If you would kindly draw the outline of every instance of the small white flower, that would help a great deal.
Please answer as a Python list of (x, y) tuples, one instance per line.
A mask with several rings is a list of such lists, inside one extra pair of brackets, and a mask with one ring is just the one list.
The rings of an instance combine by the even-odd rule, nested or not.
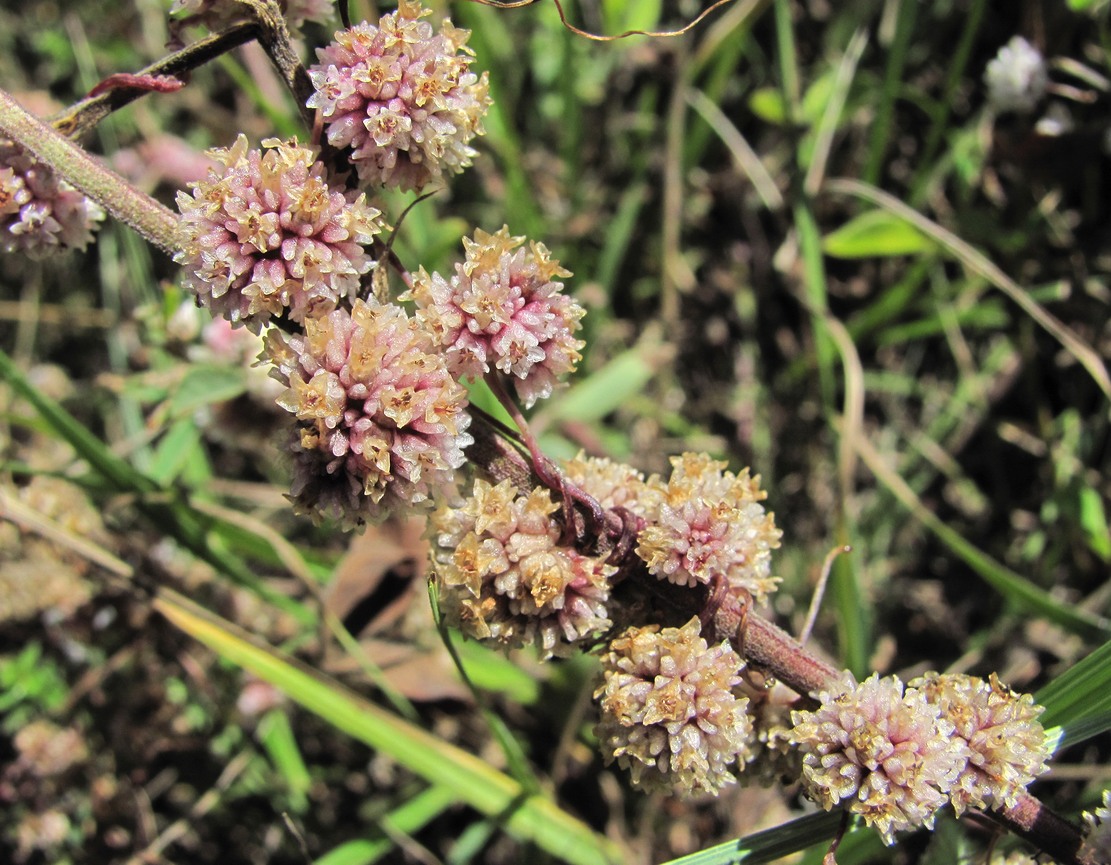
[(997, 112), (1012, 111), (1028, 113), (1034, 110), (1046, 91), (1048, 84), (1048, 78), (1045, 60), (1035, 48), (1021, 36), (1014, 36), (987, 66), (984, 78), (988, 91), (988, 104)]

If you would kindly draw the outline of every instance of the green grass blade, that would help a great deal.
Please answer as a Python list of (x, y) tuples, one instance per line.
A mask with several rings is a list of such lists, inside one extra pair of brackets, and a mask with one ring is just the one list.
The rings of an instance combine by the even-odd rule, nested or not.
[(34, 386), (7, 354), (0, 350), (0, 376), (9, 383), (18, 394), (30, 403), (56, 434), (70, 444), (78, 454), (117, 491), (154, 492), (158, 488), (154, 482), (113, 453), (106, 445), (59, 404), (43, 394)]
[(526, 795), (521, 785), (476, 757), (437, 738), (359, 696), (337, 682), (266, 645), (240, 629), (175, 594), (164, 591), (154, 605), (172, 623), (232, 663), (279, 688), (311, 712), (356, 739), (387, 754), (414, 773), (448, 790), (458, 799), (486, 815), (498, 819), (506, 832), (519, 840), (536, 844), (553, 856), (574, 865), (596, 865), (622, 859), (617, 847), (549, 800), (537, 795)]
[[(378, 822), (388, 827), (391, 834), (400, 833), (410, 835), (418, 831), (455, 803), (456, 798), (442, 787), (431, 787), (396, 808)], [(315, 865), (371, 865), (393, 850), (395, 845), (388, 837), (350, 840), (313, 861)]]
[(728, 842), (670, 861), (665, 865), (731, 865), (742, 862), (746, 865), (755, 865), (772, 862), (791, 854), (832, 839), (842, 818), (841, 811), (815, 813), (796, 819), (770, 830), (761, 831), (737, 840)]
[(1111, 711), (1111, 641), (1108, 641), (1074, 666), (1041, 689), (1036, 695), (1036, 701), (1047, 709), (1040, 720), (1047, 727), (1055, 725), (1065, 726), (1097, 713)]
[(905, 508), (959, 558), (1006, 599), (1020, 608), (1042, 616), (1088, 639), (1107, 639), (1111, 634), (1111, 620), (1075, 608), (1071, 605), (1060, 601), (995, 560), (969, 542), (926, 507), (906, 481), (887, 465), (867, 439), (858, 439), (857, 446), (861, 458), (877, 478)]

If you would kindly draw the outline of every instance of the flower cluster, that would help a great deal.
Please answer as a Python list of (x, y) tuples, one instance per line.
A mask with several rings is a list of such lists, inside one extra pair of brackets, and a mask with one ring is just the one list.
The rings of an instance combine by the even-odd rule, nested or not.
[(646, 562), (651, 573), (676, 584), (690, 586), (708, 583), (719, 574), (732, 589), (749, 592), (759, 601), (775, 589), (778, 579), (770, 576), (770, 552), (779, 546), (780, 530), (775, 527), (773, 515), (766, 512), (760, 503), (767, 495), (759, 487), (759, 477), (749, 477), (747, 469), (738, 475), (723, 470), (726, 464), (703, 454), (686, 453), (672, 459), (673, 470), (656, 513), (650, 515), (651, 524), (640, 533), (636, 552)]
[(234, 323), (244, 323), (256, 332), (271, 316), (285, 314), (296, 323), (332, 310), (340, 299), (355, 293), (362, 277), (376, 264), (365, 248), (382, 229), (379, 211), (368, 205), (363, 194), (331, 188), (313, 150), (272, 139), (263, 142), (266, 152), (249, 149), (246, 137), (241, 134), (232, 147), (209, 151), (220, 167), (212, 169), (207, 180), (192, 184), (193, 194), (179, 193), (177, 202), (182, 215), (178, 253), (174, 259), (184, 266), (183, 284), (210, 310)]
[(56, 176), (55, 172), (12, 142), (0, 140), (0, 251), (25, 253), (33, 257), (42, 257), (60, 248), (67, 247), (82, 249), (92, 240), (94, 230), (105, 215), (102, 208)]
[(1111, 790), (1102, 792), (1102, 806), (1096, 808), (1094, 812), (1084, 812), (1084, 840), (1081, 848), (1080, 856), (1095, 862), (1111, 862)]
[(992, 808), (1013, 804), (1017, 795), (1047, 768), (1048, 751), (1043, 728), (1036, 720), (1043, 710), (1029, 694), (1020, 695), (1003, 686), (993, 673), (987, 681), (969, 675), (929, 673), (910, 682), (909, 686), (922, 691), (929, 703), (939, 706), (942, 717), (954, 724), (954, 740), (964, 741), (967, 761), (950, 792), (950, 798), (958, 816), (969, 807)]
[(817, 696), (821, 704), (817, 711), (794, 711), (792, 740), (803, 752), (803, 783), (809, 795), (827, 810), (844, 802), (850, 812), (862, 815), (866, 823), (878, 830), (886, 843), (892, 845), (896, 831), (921, 826), (932, 826), (936, 811), (949, 800), (947, 794), (968, 759), (962, 740), (953, 738), (954, 724), (941, 716), (940, 708), (928, 702), (923, 692), (905, 686), (895, 677), (880, 679), (876, 674), (860, 684), (847, 672)]
[(402, 0), (397, 11), (383, 16), (377, 27), (366, 22), (336, 33), (335, 42), (317, 51), (319, 63), (308, 69), (315, 91), (306, 104), (323, 115), (329, 143), (338, 148), (351, 147), (351, 159), (361, 181), (406, 189), (419, 189), (449, 173), (457, 173), (470, 164), (475, 152), (468, 143), (483, 131), (481, 121), (490, 103), (486, 73), (479, 77), (469, 70), (471, 57), (466, 45), (470, 33), (444, 21), (438, 35), (422, 18), (432, 13), (414, 0)]
[(792, 738), (803, 752), (803, 780), (809, 794), (828, 810), (841, 801), (879, 830), (889, 845), (898, 830), (932, 825), (935, 811), (949, 800), (958, 814), (971, 807), (996, 808), (1013, 804), (1020, 791), (1044, 770), (1048, 752), (1044, 731), (1036, 719), (1042, 711), (1030, 695), (1020, 695), (1003, 686), (993, 674), (987, 681), (967, 675), (929, 673), (904, 685), (895, 677), (880, 679), (875, 675), (859, 685), (848, 671), (833, 686), (817, 695), (822, 705), (814, 712), (794, 712)]
[(274, 376), (288, 387), (278, 404), (297, 417), (299, 424), (291, 498), (298, 511), (338, 520), (345, 528), (380, 521), (395, 507), (426, 506), (436, 494), (452, 489), (454, 473), (464, 462), (463, 449), (471, 443), (466, 392), (449, 374), (423, 330), (400, 307), (356, 300), (350, 313), (341, 308), (325, 316), (307, 319), (304, 335), (285, 336), (274, 328), (268, 333), (264, 355), (274, 366)]
[(1014, 36), (987, 65), (984, 78), (988, 91), (988, 103), (997, 112), (1012, 111), (1027, 113), (1033, 111), (1045, 93), (1048, 85), (1047, 67), (1044, 58), (1027, 40), (1020, 36)]
[(615, 761), (629, 771), (634, 784), (647, 790), (662, 790), (689, 794), (705, 792), (716, 793), (736, 780), (731, 767), (742, 770), (749, 755), (752, 725), (747, 712), (748, 698), (734, 696), (733, 689), (739, 684), (743, 662), (726, 641), (711, 647), (703, 637), (697, 616), (681, 628), (632, 627), (612, 642), (603, 660), (604, 679), (594, 696), (601, 704), (601, 718), (595, 730), (608, 764)]
[(525, 238), (510, 236), (507, 226), (493, 234), (478, 230), (473, 238), (464, 238), (465, 260), (449, 280), (421, 269), (407, 298), (415, 301), (419, 309), (418, 316), (445, 350), (452, 369), (462, 377), (481, 377), (493, 368), (511, 376), (519, 397), (528, 407), (551, 394), (559, 379), (573, 371), (580, 359), (583, 342), (573, 337), (585, 310), (562, 292), (563, 284), (555, 279), (570, 276), (539, 242), (523, 246)]
[(577, 456), (565, 462), (563, 467), (566, 478), (593, 496), (604, 509), (622, 508), (639, 517), (646, 518), (657, 510), (663, 498), (663, 485), (655, 475), (646, 480), (642, 473), (627, 465), (604, 458), (590, 457), (580, 452)]
[(552, 515), (559, 509), (547, 490), (535, 489), (523, 495), (507, 480), (494, 486), (478, 478), (471, 495), (461, 507), (442, 507), (432, 516), (430, 530), (434, 543), (432, 562), (437, 579), (440, 604), (448, 621), (476, 639), (495, 641), (506, 649), (536, 644), (545, 657), (568, 654), (575, 646), (582, 647), (611, 625), (607, 609), (613, 567), (559, 543), (564, 528)]

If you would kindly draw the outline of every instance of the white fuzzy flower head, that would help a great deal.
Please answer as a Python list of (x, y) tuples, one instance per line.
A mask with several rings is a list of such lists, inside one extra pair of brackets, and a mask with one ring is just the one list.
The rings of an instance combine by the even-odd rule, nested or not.
[(398, 10), (382, 17), (377, 26), (364, 22), (335, 34), (335, 42), (317, 51), (319, 62), (308, 69), (315, 91), (306, 104), (322, 113), (329, 143), (338, 148), (351, 147), (351, 159), (363, 183), (418, 190), (470, 165), (476, 152), (468, 143), (482, 131), (482, 120), (490, 104), (486, 72), (480, 77), (470, 71), (471, 51), (465, 47), (470, 34), (445, 20), (437, 34), (423, 18), (432, 13), (415, 0), (401, 0)]
[(893, 844), (896, 831), (932, 825), (937, 810), (948, 801), (948, 793), (968, 758), (963, 740), (953, 737), (953, 724), (940, 716), (939, 707), (928, 703), (923, 692), (905, 688), (897, 677), (879, 678), (877, 673), (859, 685), (851, 673), (845, 671), (837, 682), (814, 696), (822, 703), (816, 711), (793, 711), (792, 740), (803, 752), (803, 783), (807, 793), (827, 811), (840, 803), (878, 830), (886, 843)]
[(715, 576), (722, 575), (732, 589), (748, 591), (759, 601), (776, 588), (778, 580), (770, 575), (771, 551), (779, 546), (781, 531), (775, 526), (773, 515), (765, 511), (761, 503), (767, 494), (759, 488), (759, 477), (750, 477), (747, 469), (736, 475), (725, 470), (726, 463), (713, 460), (705, 454), (686, 453), (672, 459), (673, 471), (655, 513), (648, 516), (650, 524), (639, 535), (636, 552), (655, 576), (679, 585), (691, 586), (710, 583)]
[(1001, 48), (995, 58), (988, 63), (984, 77), (988, 92), (988, 103), (996, 112), (1013, 111), (1021, 113), (1031, 113), (1047, 91), (1048, 81), (1047, 67), (1044, 58), (1027, 40), (1020, 36), (1015, 36)]
[(613, 762), (630, 771), (633, 784), (649, 791), (664, 791), (682, 794), (715, 793), (736, 781), (734, 771), (741, 771), (751, 755), (752, 723), (747, 711), (749, 698), (735, 695), (733, 689), (740, 684), (743, 662), (726, 641), (711, 647), (703, 637), (697, 616), (681, 628), (633, 627), (611, 642), (609, 652), (603, 656), (603, 682), (594, 695), (600, 701), (601, 715), (596, 731), (607, 765)]
[(1015, 693), (1001, 684), (994, 673), (986, 680), (963, 674), (930, 673), (911, 681), (909, 686), (922, 692), (930, 703), (939, 707), (942, 717), (954, 724), (954, 737), (963, 740), (967, 747), (968, 760), (950, 791), (950, 798), (958, 816), (970, 807), (993, 808), (1013, 805), (1017, 795), (1039, 775), (1047, 770), (1046, 760), (1049, 756), (1044, 730), (1037, 719), (1044, 709), (1035, 704), (1031, 695)]
[(1084, 825), (1084, 839), (1080, 852), (1081, 858), (1085, 857), (1095, 862), (1106, 863), (1111, 863), (1111, 790), (1103, 791), (1102, 802), (1102, 807), (1098, 807), (1094, 812), (1087, 812), (1083, 813)]

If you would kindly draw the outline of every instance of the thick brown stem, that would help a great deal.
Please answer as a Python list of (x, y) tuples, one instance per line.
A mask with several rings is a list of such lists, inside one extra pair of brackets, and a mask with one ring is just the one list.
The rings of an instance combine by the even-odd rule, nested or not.
[(1061, 865), (1102, 865), (1092, 855), (1081, 856), (1082, 837), (1078, 827), (1054, 812), (1029, 793), (1022, 791), (1013, 806), (985, 812), (985, 816), (1015, 833), (1051, 856)]

